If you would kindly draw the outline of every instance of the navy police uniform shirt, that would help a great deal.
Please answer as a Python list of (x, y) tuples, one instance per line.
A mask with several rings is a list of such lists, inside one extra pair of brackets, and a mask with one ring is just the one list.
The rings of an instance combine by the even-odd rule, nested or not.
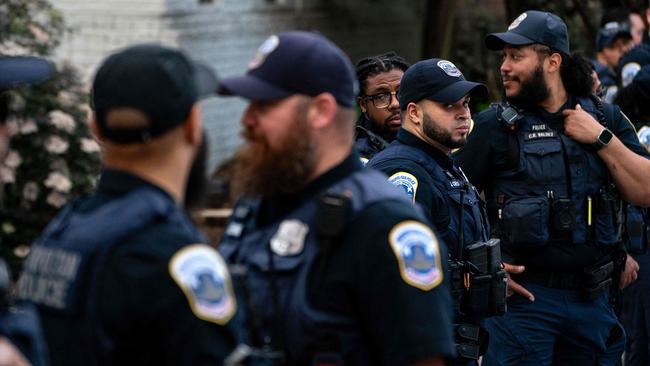
[[(94, 309), (97, 334), (101, 334), (100, 340), (92, 339), (93, 344), (101, 344), (100, 364), (126, 365), (219, 365), (236, 345), (234, 333), (226, 327), (236, 308), (236, 302), (231, 303), (228, 314), (218, 315), (209, 309), (200, 307), (195, 286), (202, 283), (200, 276), (209, 273), (198, 267), (208, 266), (225, 270), (225, 264), (215, 250), (196, 241), (200, 237), (160, 219), (131, 234), (107, 253), (96, 279)], [(96, 193), (88, 199), (81, 201), (77, 209), (81, 213), (90, 212), (137, 189), (144, 188), (158, 191), (167, 199), (174, 201), (168, 193), (146, 181), (125, 172), (109, 170), (103, 173)], [(71, 326), (70, 319), (43, 311), (42, 316), (53, 365), (70, 365), (72, 359), (68, 356), (77, 352), (88, 352), (91, 343), (81, 344), (74, 338), (80, 333)], [(231, 296), (232, 288), (226, 290), (226, 295)]]
[[(468, 138), (468, 143), (456, 153), (455, 157), (471, 182), (481, 191), (491, 192), (495, 172), (515, 169), (519, 163), (519, 147), (516, 139), (511, 136), (502, 122), (497, 119), (496, 108), (488, 108), (480, 113), (475, 119), (475, 127)], [(516, 257), (524, 264), (559, 270), (574, 270), (581, 267), (585, 267), (600, 259), (608, 252), (608, 248), (583, 245), (569, 245), (561, 244), (548, 244), (542, 248), (522, 250)], [(635, 153), (650, 158), (648, 151), (641, 145), (630, 121), (615, 107), (614, 119), (607, 122), (607, 127), (630, 149)], [(562, 131), (564, 122), (562, 111), (567, 108), (574, 108), (575, 102), (571, 99), (555, 113), (550, 113), (540, 108), (534, 111), (548, 126), (552, 131)], [(503, 254), (505, 262), (513, 259), (506, 246), (502, 246)], [(564, 171), (564, 167), (557, 168)]]
[[(380, 170), (389, 176), (389, 182), (403, 188), (413, 201), (421, 205), (438, 232), (442, 237), (447, 245), (454, 247), (449, 249), (454, 252), (458, 237), (456, 232), (450, 228), (451, 215), (459, 215), (450, 209), (447, 192), (443, 192), (436, 186), (433, 176), (421, 165), (408, 156), (384, 159), (380, 162), (371, 159), (372, 168)], [(435, 148), (403, 128), (399, 129), (397, 136), (397, 143), (414, 147), (422, 151), (447, 174), (452, 175), (447, 177), (450, 181), (461, 182), (467, 180), (462, 172), (454, 163), (450, 156)], [(483, 223), (465, 219), (465, 224), (470, 232), (482, 231)], [(472, 238), (466, 238), (469, 242)]]
[[(307, 295), (310, 305), (333, 316), (352, 317), (356, 324), (354, 330), (342, 328), (336, 330), (338, 340), (344, 340), (338, 349), (346, 365), (361, 365), (368, 356), (372, 365), (405, 365), (436, 356), (451, 356), (454, 352), (451, 336), (451, 305), (447, 280), (425, 289), (409, 283), (409, 268), (403, 264), (403, 259), (394, 252), (390, 237), (401, 225), (408, 223), (421, 226), (430, 232), (421, 222), (412, 207), (403, 201), (385, 200), (367, 206), (351, 218), (340, 238), (333, 243), (325, 262), (315, 261), (308, 283)], [(297, 194), (281, 194), (261, 202), (255, 227), (262, 228), (267, 227), (306, 202), (315, 199), (319, 193), (363, 168), (357, 154), (353, 153), (341, 163), (316, 179)], [(347, 337), (355, 333), (361, 333), (364, 338), (351, 340)], [(437, 270), (439, 274), (445, 273), (443, 260)]]

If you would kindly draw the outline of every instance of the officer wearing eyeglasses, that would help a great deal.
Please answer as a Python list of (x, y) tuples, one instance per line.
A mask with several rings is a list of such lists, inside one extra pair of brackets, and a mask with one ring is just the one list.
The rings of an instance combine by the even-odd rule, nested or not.
[(357, 103), (362, 113), (357, 121), (355, 137), (355, 147), (360, 156), (361, 160), (364, 164), (378, 152), (384, 149), (395, 138), (397, 131), (401, 125), (399, 105), (397, 98), (401, 79), (404, 73), (410, 65), (405, 59), (393, 52), (382, 54), (365, 58), (357, 62), (356, 72), (360, 87), (360, 93), (357, 99)]

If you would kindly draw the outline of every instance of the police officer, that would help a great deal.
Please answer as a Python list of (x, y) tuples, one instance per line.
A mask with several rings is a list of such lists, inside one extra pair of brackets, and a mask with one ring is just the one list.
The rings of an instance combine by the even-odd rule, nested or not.
[[(36, 366), (47, 365), (47, 350), (37, 313), (33, 307), (23, 304), (17, 307), (10, 295), (11, 277), (9, 267), (4, 260), (0, 258), (0, 364), (10, 366), (32, 365)], [(46, 60), (34, 57), (0, 57), (0, 161), (5, 157), (8, 151), (10, 137), (5, 122), (9, 114), (10, 95), (9, 90), (19, 85), (40, 83), (48, 79), (54, 69), (52, 64)], [(2, 208), (2, 177), (0, 177), (0, 211)], [(2, 237), (0, 237), (0, 245), (2, 245)]]
[[(374, 156), (366, 166), (380, 170), (389, 176), (389, 182), (402, 188), (411, 200), (421, 205), (450, 249), (453, 272), (464, 272), (465, 268), (460, 262), (467, 258), (464, 248), (489, 241), (488, 222), (482, 201), (477, 191), (467, 180), (463, 172), (451, 159), (451, 150), (465, 145), (470, 128), (470, 112), (469, 107), (470, 95), (485, 96), (488, 92), (484, 85), (466, 80), (458, 68), (450, 61), (439, 59), (429, 59), (416, 63), (407, 70), (402, 80), (399, 96), (403, 122), (396, 139), (388, 148)], [(460, 357), (456, 364), (467, 364), (469, 360), (478, 360), (482, 333), (478, 323), (489, 311), (487, 301), (483, 310), (476, 304), (460, 306), (463, 300), (469, 300), (462, 281), (463, 273), (453, 273), (452, 286), (456, 300), (457, 348)], [(505, 296), (505, 284), (501, 280), (503, 304)], [(483, 285), (477, 284), (469, 286), (473, 291)], [(487, 300), (490, 296), (481, 296), (480, 301)], [(490, 283), (485, 282), (486, 290), (488, 294)], [(488, 249), (476, 247), (474, 251)]]
[(251, 101), (242, 119), (247, 142), (240, 153), (241, 165), (234, 181), (246, 194), (237, 204), (219, 248), (229, 262), (248, 267), (249, 319), (259, 326), (252, 329), (254, 347), (274, 350), (283, 365), (442, 365), (444, 357), (453, 355), (449, 290), (445, 275), (445, 251), (429, 227), (423, 213), (411, 206), (406, 196), (387, 183), (383, 174), (363, 168), (353, 148), (353, 106), (357, 90), (353, 67), (342, 51), (325, 37), (313, 33), (293, 31), (271, 36), (262, 44), (244, 76), (222, 80), (221, 93), (241, 96)]
[(629, 24), (621, 22), (612, 21), (605, 24), (599, 31), (596, 40), (596, 58), (592, 61), (601, 83), (603, 89), (602, 96), (603, 100), (610, 103), (612, 102), (618, 90), (616, 75), (616, 71), (621, 58), (632, 46), (632, 38), (629, 27)]
[(400, 81), (409, 64), (405, 59), (393, 52), (382, 54), (361, 59), (356, 63), (356, 70), (360, 91), (357, 102), (361, 111), (356, 127), (355, 146), (364, 164), (378, 152), (382, 150), (395, 139), (396, 134), (401, 124), (399, 104), (397, 97), (400, 85)]
[[(650, 45), (646, 44), (640, 44), (630, 50), (621, 57), (617, 71), (618, 82), (621, 88), (624, 88), (630, 85), (643, 65), (650, 63)], [(632, 121), (636, 122), (633, 118)]]
[(127, 48), (108, 57), (99, 68), (92, 85), (93, 131), (102, 143), (104, 169), (95, 194), (70, 204), (53, 220), (33, 246), (18, 284), (19, 296), (36, 304), (41, 315), (53, 365), (106, 365), (127, 364), (150, 365), (196, 365), (221, 364), (236, 343), (229, 327), (237, 308), (227, 267), (218, 253), (204, 244), (205, 240), (182, 210), (187, 175), (201, 143), (202, 130), (198, 100), (217, 89), (216, 77), (208, 68), (194, 64), (177, 50), (155, 45), (140, 45)]
[[(507, 32), (490, 34), (486, 39), (488, 49), (503, 51), (503, 61), (500, 69), (507, 100), (477, 115), (475, 128), (458, 158), (470, 181), (485, 193), (491, 226), (501, 239), (506, 271), (511, 273), (509, 288), (514, 294), (508, 299), (508, 311), (503, 317), (492, 317), (485, 321), (491, 339), (483, 365), (546, 365), (558, 363), (614, 365), (623, 351), (624, 335), (608, 301), (610, 285), (620, 282), (615, 268), (624, 266), (625, 257), (620, 250), (621, 221), (617, 220), (620, 204), (617, 194), (635, 204), (648, 204), (647, 189), (634, 180), (649, 184), (650, 170), (638, 162), (647, 161), (648, 153), (639, 143), (630, 123), (617, 107), (590, 97), (592, 88), (591, 69), (586, 60), (569, 54), (567, 27), (559, 17), (548, 12), (528, 11), (519, 16), (509, 27)], [(622, 287), (633, 279), (634, 266), (629, 266), (620, 277)], [(613, 190), (611, 182), (615, 182), (618, 193)]]

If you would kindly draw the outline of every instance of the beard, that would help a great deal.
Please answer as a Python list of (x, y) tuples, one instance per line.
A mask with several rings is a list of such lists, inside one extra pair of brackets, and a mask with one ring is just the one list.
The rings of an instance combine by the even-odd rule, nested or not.
[(547, 99), (550, 94), (549, 88), (544, 79), (542, 66), (540, 62), (536, 68), (528, 79), (521, 81), (521, 77), (513, 77), (514, 80), (518, 80), (521, 82), (519, 92), (515, 95), (506, 98), (508, 102), (520, 108), (527, 109), (537, 106), (542, 102)]
[(186, 209), (195, 209), (203, 205), (207, 187), (207, 170), (208, 148), (207, 136), (204, 129), (202, 140), (191, 166), (186, 185), (184, 205)]
[(287, 128), (285, 136), (279, 144), (280, 148), (273, 148), (263, 136), (255, 136), (251, 130), (244, 130), (243, 135), (249, 142), (239, 150), (235, 158), (237, 162), (232, 181), (231, 192), (236, 199), (242, 196), (253, 197), (257, 196), (266, 197), (280, 193), (295, 193), (304, 187), (314, 170), (316, 165), (313, 142), (307, 122), (306, 112), (307, 104), (303, 103), (297, 108), (294, 122)]
[(423, 131), (426, 136), (433, 140), (450, 149), (454, 149), (462, 147), (467, 143), (467, 136), (462, 137), (458, 140), (454, 141), (451, 133), (441, 128), (425, 113), (423, 116)]

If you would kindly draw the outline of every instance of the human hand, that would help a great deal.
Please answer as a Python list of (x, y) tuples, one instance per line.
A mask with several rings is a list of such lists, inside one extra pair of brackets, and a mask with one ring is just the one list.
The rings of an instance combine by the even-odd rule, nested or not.
[(524, 266), (519, 266), (503, 263), (504, 269), (506, 272), (506, 276), (508, 280), (508, 288), (507, 292), (508, 296), (510, 296), (515, 293), (525, 297), (532, 302), (535, 300), (534, 295), (525, 288), (512, 279), (510, 273), (517, 274), (524, 272), (525, 268)]
[(623, 289), (628, 286), (637, 279), (638, 274), (637, 273), (640, 267), (636, 261), (628, 254), (626, 258), (625, 266), (624, 270), (621, 274), (620, 279), (620, 289)]
[(583, 110), (579, 104), (577, 104), (575, 109), (567, 109), (563, 111), (564, 119), (564, 133), (574, 140), (584, 144), (592, 144), (597, 140), (604, 127), (589, 114)]

